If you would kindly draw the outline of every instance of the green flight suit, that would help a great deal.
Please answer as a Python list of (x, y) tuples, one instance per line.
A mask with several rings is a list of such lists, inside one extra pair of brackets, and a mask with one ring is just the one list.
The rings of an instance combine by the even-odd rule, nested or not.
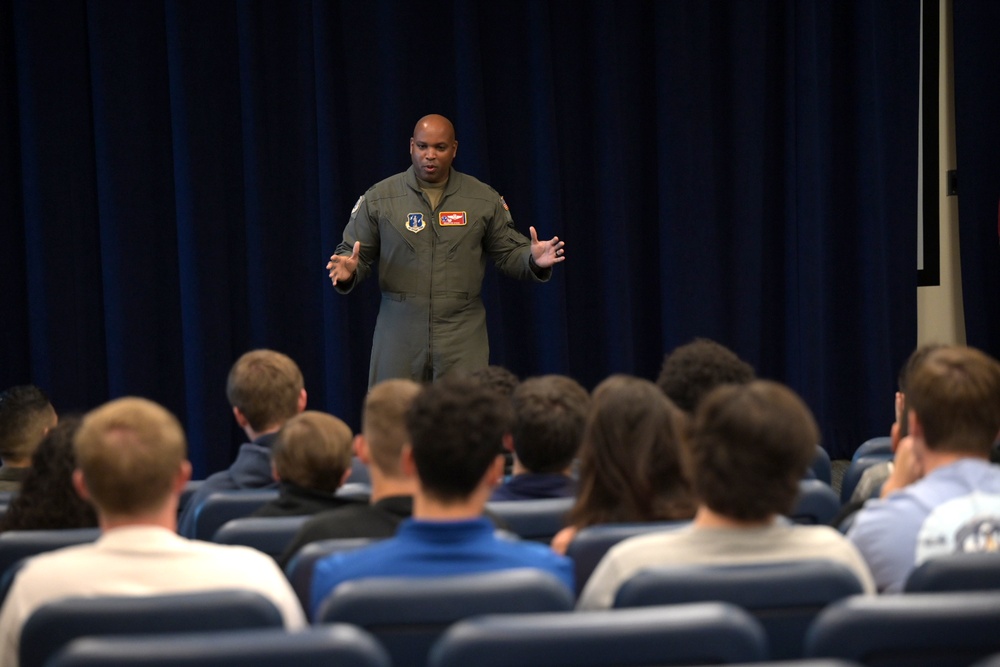
[(531, 262), (530, 240), (515, 229), (505, 202), (495, 190), (471, 176), (452, 170), (438, 208), (432, 211), (411, 166), (407, 171), (381, 181), (368, 190), (356, 203), (336, 253), (350, 256), (355, 241), (361, 241), (356, 275), (350, 282), (336, 284), (337, 291), (346, 294), (369, 275), (377, 261), (382, 297), (372, 344), (369, 386), (390, 378), (409, 378), (419, 381), (435, 379), (452, 370), (472, 370), (489, 365), (489, 349), (485, 312), (480, 294), (488, 255), (502, 273), (515, 278), (546, 282), (551, 276), (551, 268), (540, 269)]

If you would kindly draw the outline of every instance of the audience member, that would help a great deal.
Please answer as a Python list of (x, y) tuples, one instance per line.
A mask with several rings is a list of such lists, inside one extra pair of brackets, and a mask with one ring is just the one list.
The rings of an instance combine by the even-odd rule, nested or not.
[(305, 410), (307, 397), (302, 374), (294, 361), (283, 353), (265, 349), (258, 349), (246, 353), (237, 360), (230, 371), (227, 382), (227, 395), (235, 419), (250, 441), (240, 447), (237, 457), (228, 469), (209, 476), (192, 495), (183, 509), (179, 521), (179, 534), (194, 537), (196, 508), (215, 491), (277, 487), (271, 468), (271, 450), (278, 431), (286, 420)]
[(767, 381), (754, 381), (746, 385), (730, 385), (717, 388), (703, 399), (697, 409), (688, 448), (692, 482), (700, 504), (692, 524), (677, 530), (633, 537), (613, 547), (598, 565), (582, 592), (577, 606), (586, 609), (611, 607), (620, 585), (644, 568), (678, 564), (733, 564), (814, 559), (834, 560), (848, 566), (858, 577), (867, 593), (875, 593), (874, 583), (863, 559), (850, 542), (831, 527), (796, 525), (783, 518), (795, 505), (801, 477), (812, 460), (819, 433), (810, 411), (796, 394), (782, 385)]
[(274, 477), (279, 483), (280, 494), (278, 498), (265, 504), (256, 510), (252, 517), (310, 515), (326, 510), (354, 504), (359, 501), (336, 496), (336, 492), (351, 473), (353, 433), (343, 421), (329, 414), (317, 411), (305, 411), (287, 420), (278, 433), (272, 450), (272, 469)]
[(625, 375), (614, 375), (603, 381), (594, 391), (580, 450), (580, 474), (577, 501), (569, 516), (569, 526), (558, 533), (551, 544), (558, 553), (565, 553), (570, 542), (580, 528), (596, 524), (691, 519), (696, 506), (683, 466), (682, 444), (687, 418), (651, 381)]
[(405, 415), (413, 399), (420, 392), (420, 385), (408, 379), (390, 379), (375, 385), (366, 396), (363, 408), (361, 433), (355, 437), (354, 446), (357, 457), (368, 466), (371, 483), (371, 493), (368, 504), (352, 504), (318, 513), (303, 525), (277, 562), (284, 567), (303, 546), (312, 542), (326, 539), (363, 537), (380, 538), (393, 536), (399, 523), (413, 514), (413, 495), (417, 489), (416, 478), (403, 470), (402, 451), (409, 439), (405, 423)]
[(229, 589), (253, 590), (272, 600), (281, 613), (289, 630), (304, 626), (303, 612), (285, 576), (270, 557), (249, 547), (222, 545), (184, 539), (175, 533), (178, 498), (190, 475), (184, 432), (176, 418), (162, 407), (144, 399), (128, 397), (113, 401), (87, 414), (73, 441), (78, 465), (73, 478), (77, 491), (95, 505), (102, 533), (97, 542), (53, 551), (31, 558), (16, 577), (0, 611), (0, 664), (17, 665), (19, 636), (23, 623), (35, 609), (52, 600), (73, 596), (128, 595), (138, 596)]
[(30, 468), (22, 484), (22, 488), (12, 500), (0, 523), (0, 531), (84, 528), (97, 526), (97, 518), (92, 506), (81, 497), (73, 487), (72, 476), (77, 463), (73, 450), (73, 438), (80, 424), (80, 418), (71, 416), (63, 418), (41, 441), (33, 454)]
[(696, 338), (692, 342), (679, 346), (666, 355), (656, 384), (677, 406), (689, 414), (693, 413), (699, 401), (713, 389), (723, 384), (746, 384), (755, 378), (754, 369), (721, 343), (705, 338)]
[(493, 524), (481, 514), (503, 471), (502, 445), (510, 436), (512, 411), (507, 403), (497, 400), (493, 391), (468, 379), (446, 377), (422, 389), (410, 405), (406, 420), (411, 443), (403, 448), (403, 468), (417, 477), (413, 518), (402, 522), (395, 536), (360, 550), (330, 556), (316, 563), (311, 592), (311, 613), (313, 618), (327, 595), (341, 582), (373, 576), (441, 576), (528, 567), (550, 572), (572, 591), (573, 578), (571, 561), (536, 543), (509, 541), (496, 536)]
[(579, 448), (590, 400), (588, 392), (575, 380), (561, 375), (548, 375), (527, 379), (515, 388), (512, 397), (515, 418), (513, 429), (513, 476), (494, 491), (490, 500), (499, 501), (576, 496), (576, 480), (570, 475), (573, 461)]
[(518, 376), (508, 369), (499, 365), (491, 365), (467, 372), (470, 378), (494, 390), (500, 395), (508, 398), (512, 397), (514, 391), (520, 382)]
[[(944, 346), (938, 344), (928, 344), (916, 348), (904, 364), (898, 375), (898, 390), (895, 394), (894, 408), (895, 412), (895, 420), (890, 429), (890, 435), (893, 453), (897, 450), (900, 440), (907, 435), (905, 400), (907, 380), (917, 366), (932, 352)], [(869, 467), (863, 472), (847, 504), (856, 510), (867, 500), (872, 498), (890, 476), (893, 465), (892, 460)]]
[(20, 488), (23, 480), (29, 471), (33, 452), (46, 433), (57, 423), (57, 415), (46, 394), (39, 388), (33, 385), (20, 385), (8, 388), (0, 396), (0, 480), (0, 491), (17, 492)]
[(855, 543), (867, 561), (880, 591), (900, 592), (913, 567), (937, 555), (961, 552), (996, 551), (1000, 538), (1000, 469), (989, 462), (992, 445), (1000, 432), (1000, 362), (972, 347), (950, 346), (932, 351), (907, 379), (906, 394), (909, 436), (899, 442), (892, 471), (881, 490), (881, 499), (868, 502), (857, 515), (847, 537)]

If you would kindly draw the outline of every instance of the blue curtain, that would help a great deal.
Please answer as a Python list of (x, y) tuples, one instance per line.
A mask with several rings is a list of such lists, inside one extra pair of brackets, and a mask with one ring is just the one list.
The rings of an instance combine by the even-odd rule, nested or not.
[(86, 410), (114, 396), (137, 393), (164, 403), (185, 422), (197, 475), (227, 466), (240, 440), (224, 396), (225, 375), (236, 356), (253, 347), (273, 347), (291, 355), (303, 369), (312, 407), (331, 411), (357, 427), (378, 300), (375, 279), (347, 297), (333, 293), (324, 268), (356, 199), (369, 185), (408, 166), (407, 143), (416, 119), (428, 112), (444, 113), (456, 123), (460, 145), (456, 167), (493, 185), (506, 197), (518, 228), (567, 240), (568, 259), (546, 285), (529, 285), (489, 273), (485, 287), (493, 360), (522, 375), (566, 372), (590, 387), (614, 371), (655, 378), (665, 351), (700, 335), (729, 345), (764, 376), (784, 381), (800, 392), (815, 412), (832, 456), (847, 456), (864, 439), (888, 432), (896, 372), (915, 344), (915, 240), (919, 37), (919, 0), (645, 1), (254, 2), (183, 0), (1, 0), (0, 11), (0, 213), (3, 217), (0, 386), (32, 381), (49, 390), (59, 410)]
[(1000, 61), (1000, 4), (986, 0), (963, 0), (954, 4), (955, 106), (957, 167), (959, 184), (958, 195), (962, 289), (967, 342), (1000, 358), (1000, 219), (1000, 94), (997, 84), (997, 65)]

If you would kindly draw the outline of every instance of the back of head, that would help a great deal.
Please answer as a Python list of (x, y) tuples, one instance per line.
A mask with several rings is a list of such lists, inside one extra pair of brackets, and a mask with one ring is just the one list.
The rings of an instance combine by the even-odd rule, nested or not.
[(906, 390), (907, 404), (916, 415), (923, 429), (925, 442), (929, 449), (987, 457), (1000, 429), (1000, 362), (975, 348), (959, 346), (948, 346), (931, 352), (909, 377)]
[(504, 436), (510, 433), (513, 417), (510, 401), (499, 400), (495, 391), (467, 378), (459, 377), (446, 377), (430, 385), (425, 386), (414, 399), (408, 411), (406, 422), (421, 488), (424, 493), (443, 501), (463, 500), (471, 496), (490, 466), (502, 452)]
[(403, 446), (410, 440), (406, 425), (406, 414), (414, 398), (421, 391), (421, 386), (412, 380), (402, 379), (391, 379), (379, 383), (371, 389), (365, 399), (362, 418), (362, 431), (367, 442), (372, 464), (385, 475), (391, 477), (400, 477), (402, 473), (400, 467), (400, 458)]
[(343, 421), (329, 414), (317, 411), (305, 411), (287, 420), (278, 433), (272, 449), (272, 462), (281, 480), (304, 488), (329, 493), (335, 492), (340, 485), (345, 473), (351, 465), (353, 432)]
[(503, 366), (495, 365), (490, 365), (485, 367), (469, 372), (469, 377), (478, 382), (493, 389), (502, 396), (510, 398), (520, 381), (516, 374)]
[(689, 445), (692, 482), (699, 500), (714, 512), (737, 520), (760, 521), (776, 514), (786, 514), (793, 509), (799, 489), (799, 483), (815, 455), (815, 448), (819, 441), (819, 431), (808, 407), (792, 390), (776, 382), (758, 380), (745, 385), (726, 385), (718, 388), (705, 397), (696, 411)]
[(73, 449), (73, 439), (81, 423), (79, 417), (64, 417), (41, 441), (33, 454), (31, 468), (24, 480), (20, 490), (11, 501), (9, 508), (3, 518), (0, 530), (32, 530), (92, 527), (98, 524), (93, 508), (77, 494), (72, 483), (72, 474), (77, 464)]
[(514, 449), (521, 464), (533, 473), (559, 473), (569, 467), (579, 448), (590, 403), (589, 394), (580, 384), (571, 378), (559, 375), (548, 375), (524, 380), (513, 392), (512, 399), (515, 417), (513, 431)]
[(755, 375), (753, 368), (725, 346), (706, 338), (698, 338), (691, 342), (676, 348), (666, 356), (656, 383), (663, 392), (680, 408), (689, 413), (693, 413), (700, 400), (713, 389), (724, 384), (745, 384), (754, 379)]
[(686, 417), (651, 381), (625, 375), (613, 375), (605, 380), (594, 390), (580, 450), (581, 459), (578, 498), (570, 518), (574, 525), (583, 526), (601, 523), (683, 519), (693, 516), (695, 505), (683, 466), (683, 445)]
[(186, 439), (181, 425), (173, 415), (160, 405), (142, 398), (126, 397), (109, 402), (86, 415), (74, 441), (75, 455), (91, 499), (100, 512), (121, 515), (134, 515), (156, 510), (162, 506), (171, 494), (179, 470), (186, 461)]
[(25, 460), (30, 458), (35, 448), (42, 439), (49, 428), (53, 427), (57, 420), (56, 414), (46, 394), (35, 385), (20, 385), (11, 387), (0, 394), (0, 459), (9, 460)]
[(905, 394), (907, 385), (910, 377), (915, 371), (931, 353), (946, 346), (939, 343), (929, 343), (918, 347), (912, 352), (900, 370), (898, 377), (898, 389)]
[(230, 370), (227, 382), (227, 395), (230, 405), (239, 409), (246, 418), (251, 428), (258, 432), (280, 426), (286, 420), (298, 413), (300, 395), (304, 387), (303, 377), (296, 363), (286, 355), (272, 350), (260, 349), (247, 352), (238, 359)]

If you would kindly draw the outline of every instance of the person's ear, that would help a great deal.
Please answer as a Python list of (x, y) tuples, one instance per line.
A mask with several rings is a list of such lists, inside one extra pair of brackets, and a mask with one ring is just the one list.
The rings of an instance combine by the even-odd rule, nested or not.
[(75, 492), (85, 501), (90, 502), (91, 498), (85, 482), (85, 480), (81, 469), (75, 468), (72, 474), (72, 482)]
[(235, 419), (240, 428), (245, 430), (249, 425), (249, 423), (246, 417), (238, 407), (233, 406), (232, 411)]
[(417, 479), (418, 475), (417, 467), (413, 455), (412, 446), (408, 443), (403, 445), (401, 452), (401, 468), (405, 476)]
[(187, 460), (183, 460), (174, 479), (174, 490), (178, 495), (184, 490), (192, 475), (192, 468), (191, 463)]
[(371, 465), (371, 457), (369, 445), (364, 435), (359, 433), (354, 438), (352, 445), (353, 452), (356, 457), (366, 465)]
[(307, 393), (304, 387), (300, 392), (297, 405), (297, 410), (300, 414), (302, 412), (306, 409), (307, 401)]
[(502, 436), (502, 446), (505, 451), (512, 452), (514, 451), (514, 442), (512, 434), (507, 433)]
[(272, 477), (275, 482), (280, 482), (281, 478), (277, 468), (274, 462), (272, 460), (271, 465), (271, 473)]

